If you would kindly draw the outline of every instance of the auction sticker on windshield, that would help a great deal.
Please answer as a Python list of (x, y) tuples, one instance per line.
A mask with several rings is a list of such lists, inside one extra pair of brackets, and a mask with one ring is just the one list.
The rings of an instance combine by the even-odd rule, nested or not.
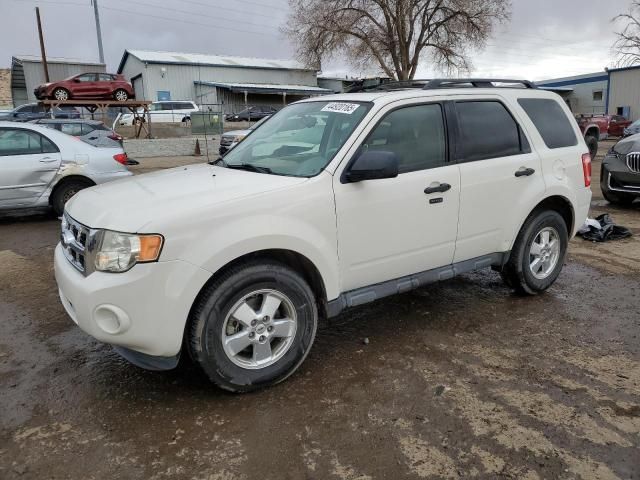
[(333, 102), (326, 105), (322, 110), (322, 111), (326, 112), (330, 112), (347, 114), (351, 114), (361, 105), (352, 103), (343, 103)]

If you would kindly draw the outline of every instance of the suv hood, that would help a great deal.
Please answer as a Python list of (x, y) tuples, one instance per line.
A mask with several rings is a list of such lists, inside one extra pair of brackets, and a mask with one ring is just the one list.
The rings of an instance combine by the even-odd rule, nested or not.
[(200, 212), (213, 212), (225, 203), (300, 184), (309, 179), (298, 177), (290, 177), (257, 173), (212, 166), (205, 164), (197, 164), (131, 177), (82, 190), (67, 203), (65, 210), (75, 220), (91, 228), (101, 228), (131, 233), (144, 232), (146, 227), (160, 225), (170, 222), (178, 222), (187, 215), (196, 215)]

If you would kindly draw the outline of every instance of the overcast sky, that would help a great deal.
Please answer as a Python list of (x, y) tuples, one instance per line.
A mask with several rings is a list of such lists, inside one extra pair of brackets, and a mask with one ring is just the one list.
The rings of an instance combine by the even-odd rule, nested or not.
[[(221, 54), (268, 58), (291, 58), (295, 55), (292, 42), (282, 36), (279, 29), (285, 23), (288, 11), (288, 0), (98, 0), (106, 59), (109, 71), (115, 71), (125, 48)], [(510, 23), (499, 28), (485, 50), (471, 55), (475, 76), (511, 76), (537, 80), (599, 71), (613, 64), (612, 48), (616, 26), (610, 22), (614, 16), (628, 9), (632, 0), (513, 0), (513, 16)], [(10, 66), (12, 55), (26, 54), (39, 55), (39, 49), (34, 6), (40, 5), (48, 56), (98, 61), (98, 54), (92, 0), (0, 0), (0, 11), (4, 12), (0, 30), (0, 67)], [(335, 60), (323, 65), (324, 71), (359, 74), (349, 70), (347, 61)], [(418, 76), (429, 77), (439, 73), (433, 71), (425, 57)]]

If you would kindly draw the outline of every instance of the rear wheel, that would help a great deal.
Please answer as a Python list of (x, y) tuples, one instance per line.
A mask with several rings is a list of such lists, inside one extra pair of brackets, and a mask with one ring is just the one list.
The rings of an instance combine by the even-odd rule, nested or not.
[(595, 136), (591, 135), (587, 135), (585, 138), (585, 141), (589, 150), (592, 160), (594, 160), (598, 152), (598, 140)]
[(523, 226), (517, 238), (507, 263), (501, 273), (506, 285), (522, 294), (535, 295), (546, 290), (555, 282), (562, 269), (568, 243), (568, 230), (563, 217), (555, 211), (549, 210), (539, 210), (532, 213)]
[(118, 89), (114, 92), (113, 96), (116, 101), (126, 101), (130, 98), (129, 97), (128, 93), (123, 89)]
[(86, 181), (80, 180), (71, 180), (56, 188), (53, 193), (51, 199), (51, 204), (55, 213), (59, 216), (63, 214), (65, 204), (78, 192), (83, 189), (93, 186), (93, 183), (87, 180)]
[(65, 101), (70, 99), (70, 95), (69, 91), (63, 88), (56, 88), (52, 93), (52, 95), (53, 99), (61, 101)]
[(245, 392), (281, 382), (294, 372), (305, 359), (315, 338), (318, 318), (315, 299), (311, 289), (304, 279), (294, 271), (282, 264), (268, 261), (260, 262), (256, 261), (235, 267), (224, 274), (203, 291), (193, 310), (187, 334), (187, 344), (191, 356), (202, 368), (212, 382), (225, 389), (237, 392)]

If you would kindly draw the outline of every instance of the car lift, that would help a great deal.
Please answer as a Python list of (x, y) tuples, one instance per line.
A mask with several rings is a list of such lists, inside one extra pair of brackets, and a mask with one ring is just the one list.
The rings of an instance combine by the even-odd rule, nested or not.
[(43, 100), (38, 103), (43, 106), (51, 114), (51, 118), (54, 118), (53, 109), (63, 106), (83, 107), (91, 113), (92, 119), (94, 118), (94, 112), (99, 111), (102, 115), (103, 119), (108, 118), (108, 108), (112, 107), (128, 109), (133, 115), (133, 123), (135, 131), (135, 139), (140, 138), (143, 130), (145, 131), (144, 138), (151, 138), (151, 117), (149, 113), (149, 109), (150, 101), (128, 100), (124, 101), (106, 100), (68, 100), (64, 101), (56, 100)]

